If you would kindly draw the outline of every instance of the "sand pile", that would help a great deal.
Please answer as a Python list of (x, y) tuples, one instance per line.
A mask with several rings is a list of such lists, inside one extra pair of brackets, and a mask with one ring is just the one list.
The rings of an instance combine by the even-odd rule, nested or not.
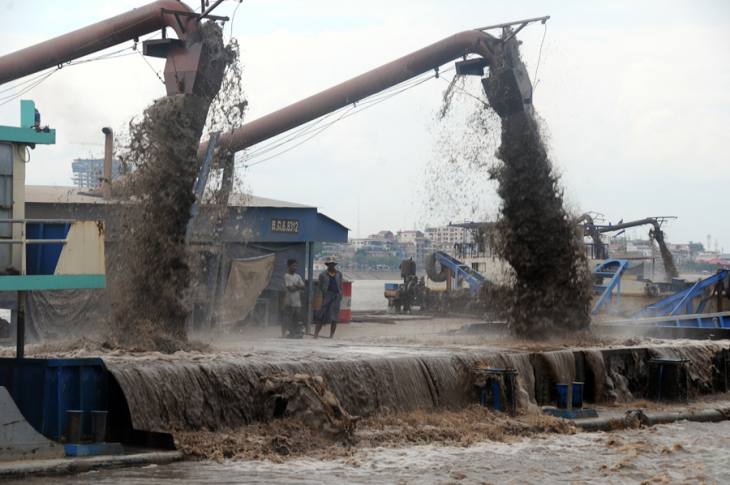
[(114, 268), (112, 332), (120, 345), (166, 351), (173, 351), (181, 347), (186, 338), (185, 325), (189, 310), (182, 301), (190, 279), (184, 236), (194, 198), (192, 190), (198, 170), (197, 150), (211, 103), (220, 88), (224, 72), (232, 57), (230, 51), (224, 47), (220, 28), (211, 22), (201, 25), (202, 44), (201, 73), (192, 93), (160, 98), (145, 110), (142, 120), (130, 125), (129, 153), (124, 158), (137, 168), (127, 187), (136, 204), (130, 204), (122, 227), (120, 267)]
[(501, 144), (496, 155), (501, 162), (492, 168), (491, 175), (498, 183), (497, 191), (502, 200), (498, 223), (499, 238), (497, 244), (498, 253), (512, 266), (513, 274), (507, 317), (508, 323), (513, 332), (521, 337), (536, 338), (570, 332), (587, 327), (590, 322), (591, 282), (585, 254), (573, 221), (564, 206), (563, 193), (543, 142), (531, 104), (520, 99), (513, 83), (509, 82), (512, 73), (524, 67), (520, 59), (517, 40), (513, 39), (504, 44), (503, 64), (490, 67), (489, 76), (483, 83), (488, 99), (501, 118)]
[(310, 428), (329, 436), (348, 439), (353, 432), (358, 418), (351, 415), (344, 409), (335, 395), (327, 389), (321, 376), (314, 376), (306, 374), (279, 374), (271, 376), (262, 377), (261, 382), (262, 408), (266, 414), (263, 418), (268, 420), (286, 417), (295, 418)]

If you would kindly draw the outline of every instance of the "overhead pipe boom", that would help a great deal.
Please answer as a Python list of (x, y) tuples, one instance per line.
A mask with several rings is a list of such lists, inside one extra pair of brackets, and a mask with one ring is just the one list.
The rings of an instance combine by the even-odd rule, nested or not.
[[(501, 41), (493, 36), (478, 30), (470, 30), (458, 33), (328, 89), (243, 125), (237, 129), (221, 134), (218, 142), (219, 150), (239, 151), (249, 147), (332, 112), (366, 98), (431, 70), (436, 70), (448, 62), (473, 54), (482, 55), (487, 65), (496, 59), (495, 55), (501, 48)], [(201, 159), (208, 145), (206, 141), (199, 146), (198, 155)]]
[(199, 16), (185, 4), (176, 0), (158, 0), (144, 6), (12, 53), (0, 57), (0, 85), (52, 67), (60, 67), (65, 63), (139, 37), (166, 27), (172, 28), (184, 45), (172, 46), (167, 53), (167, 64), (165, 70), (165, 81), (168, 95), (180, 92), (192, 92), (200, 57), (200, 42), (198, 26)]

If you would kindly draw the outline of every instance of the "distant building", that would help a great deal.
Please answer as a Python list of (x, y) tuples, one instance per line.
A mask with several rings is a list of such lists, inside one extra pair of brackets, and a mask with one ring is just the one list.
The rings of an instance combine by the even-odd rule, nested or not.
[[(72, 163), (72, 179), (74, 186), (81, 188), (92, 189), (100, 187), (103, 174), (104, 159), (75, 159)], [(112, 180), (117, 179), (120, 173), (120, 163), (118, 159), (112, 159)]]
[(425, 237), (424, 232), (417, 230), (407, 230), (405, 231), (398, 231), (395, 237), (399, 243), (414, 243), (417, 239)]
[(404, 250), (404, 257), (413, 258), (416, 263), (418, 268), (423, 268), (426, 256), (432, 249), (432, 240), (425, 235), (422, 231), (416, 230), (410, 230), (406, 231), (399, 231), (396, 236), (396, 240), (400, 243)]
[(429, 228), (424, 229), (426, 236), (431, 240), (433, 248), (439, 250), (452, 254), (456, 244), (462, 245), (474, 242), (470, 230), (463, 227), (449, 225)]

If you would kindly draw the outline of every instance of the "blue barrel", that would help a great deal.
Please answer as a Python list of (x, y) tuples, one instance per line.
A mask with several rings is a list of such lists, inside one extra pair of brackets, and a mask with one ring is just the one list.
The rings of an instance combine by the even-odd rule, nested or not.
[(557, 399), (557, 407), (560, 409), (568, 409), (568, 398), (569, 384), (556, 383)]
[(572, 407), (576, 409), (581, 409), (583, 406), (583, 402), (584, 382), (572, 382)]
[(499, 379), (492, 379), (480, 390), (480, 404), (493, 410), (498, 411), (504, 411), (501, 396), (502, 398), (502, 387)]

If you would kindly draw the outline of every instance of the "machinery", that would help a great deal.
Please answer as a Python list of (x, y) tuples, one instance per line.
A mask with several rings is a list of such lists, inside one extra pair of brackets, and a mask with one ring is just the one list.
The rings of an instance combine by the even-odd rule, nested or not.
[(417, 277), (416, 264), (411, 257), (401, 262), (400, 267), (403, 283), (386, 283), (385, 288), (384, 295), (388, 301), (388, 307), (389, 311), (410, 313), (414, 307), (418, 307), (422, 310), (426, 310), (428, 302), (429, 291), (425, 284), (424, 278)]
[(424, 310), (446, 311), (455, 310), (466, 312), (478, 305), (479, 298), (485, 285), (491, 284), (482, 274), (466, 265), (443, 251), (437, 251), (428, 255), (426, 262), (426, 271), (429, 281), (436, 283), (445, 283), (444, 290), (431, 289), (427, 286), (425, 278), (416, 276), (415, 263), (411, 260), (404, 260), (401, 265), (402, 284), (386, 283), (384, 296), (388, 299), (390, 309), (399, 312), (409, 312), (413, 306), (417, 306)]
[(24, 356), (25, 326), (25, 297), (27, 291), (90, 288), (102, 288), (106, 285), (104, 251), (104, 224), (100, 221), (48, 220), (31, 220), (25, 218), (25, 169), (30, 160), (30, 150), (38, 145), (55, 143), (55, 131), (41, 124), (41, 115), (32, 100), (21, 100), (20, 127), (0, 126), (0, 176), (3, 180), (0, 189), (0, 291), (16, 293), (17, 297), (13, 318), (16, 323), (16, 354), (19, 359)]
[(426, 268), (427, 273), (430, 280), (436, 282), (446, 282), (446, 287), (447, 291), (451, 291), (459, 289), (463, 289), (465, 285), (471, 295), (474, 296), (478, 295), (483, 285), (490, 283), (482, 274), (471, 268), (455, 258), (442, 251), (437, 251), (432, 253), (427, 257)]
[(585, 213), (577, 220), (578, 224), (583, 224), (584, 234), (592, 238), (593, 244), (593, 259), (603, 260), (608, 258), (608, 249), (601, 239), (601, 235), (613, 232), (624, 231), (629, 228), (650, 225), (651, 227), (649, 234), (650, 239), (656, 241), (660, 248), (660, 252), (667, 277), (672, 278), (676, 278), (678, 273), (671, 254), (666, 246), (664, 239), (664, 234), (661, 228), (662, 224), (667, 220), (677, 218), (673, 216), (648, 217), (638, 220), (626, 222), (621, 221), (617, 224), (595, 224), (593, 218), (589, 213)]

